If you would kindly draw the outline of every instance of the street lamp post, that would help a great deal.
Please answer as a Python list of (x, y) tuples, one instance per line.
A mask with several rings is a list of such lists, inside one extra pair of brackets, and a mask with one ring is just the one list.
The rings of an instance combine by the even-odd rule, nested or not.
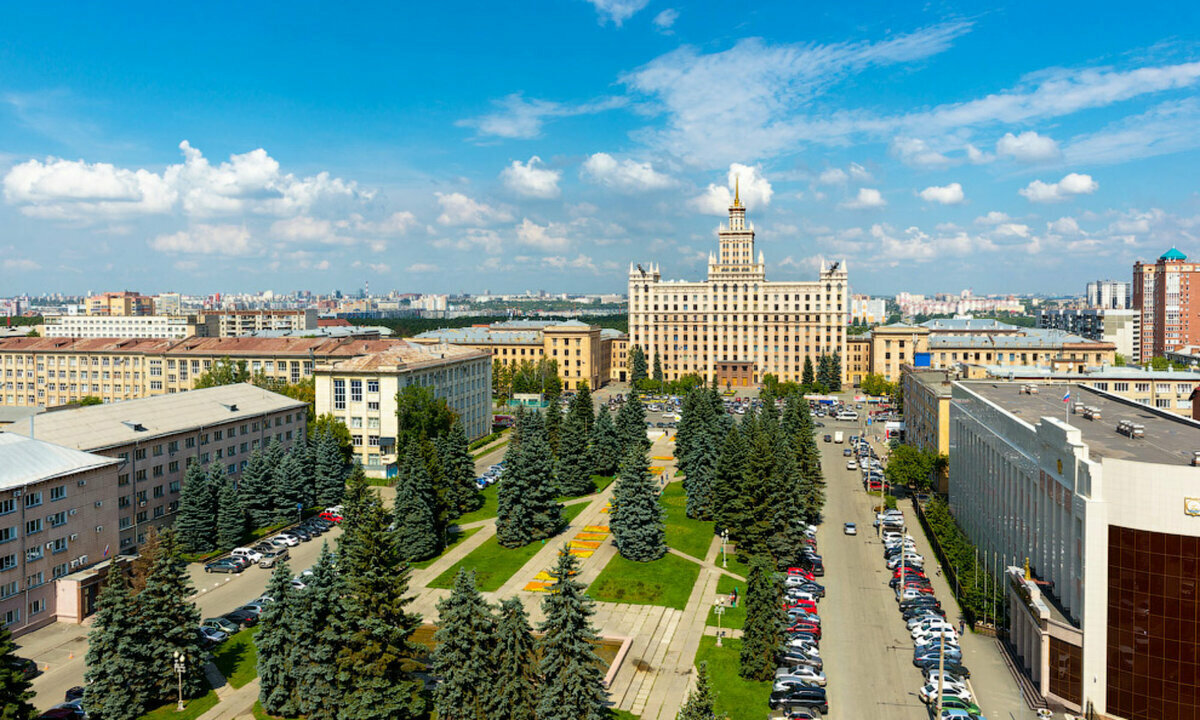
[(727, 561), (726, 544), (728, 537), (728, 529), (722, 529), (721, 536), (722, 567), (727, 569)]
[(174, 669), (177, 675), (178, 703), (177, 710), (181, 712), (185, 709), (182, 692), (182, 675), (185, 669), (187, 660), (186, 654), (177, 650), (174, 653)]
[(714, 611), (717, 617), (718, 629), (716, 643), (716, 647), (722, 647), (722, 641), (721, 618), (724, 613), (725, 609), (724, 605), (719, 602), (715, 606)]

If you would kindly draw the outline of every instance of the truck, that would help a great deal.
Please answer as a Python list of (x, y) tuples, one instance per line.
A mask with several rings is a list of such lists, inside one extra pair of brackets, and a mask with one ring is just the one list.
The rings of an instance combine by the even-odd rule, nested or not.
[(844, 434), (841, 430), (834, 433), (834, 443), (839, 444), (844, 443)]

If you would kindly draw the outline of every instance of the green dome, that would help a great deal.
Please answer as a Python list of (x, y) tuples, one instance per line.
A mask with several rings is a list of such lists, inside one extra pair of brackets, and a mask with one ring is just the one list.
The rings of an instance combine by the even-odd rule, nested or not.
[(1177, 249), (1173, 247), (1158, 258), (1161, 260), (1182, 261), (1187, 259), (1187, 256)]

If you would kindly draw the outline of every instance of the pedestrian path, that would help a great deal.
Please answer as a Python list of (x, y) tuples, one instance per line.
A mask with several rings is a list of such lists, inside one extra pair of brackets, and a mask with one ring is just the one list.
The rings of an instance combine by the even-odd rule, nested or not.
[(233, 720), (243, 718), (253, 718), (252, 709), (259, 696), (260, 688), (260, 679), (256, 677), (244, 686), (222, 696), (218, 690), (218, 694), (221, 698), (218, 704), (203, 714), (199, 716), (198, 720)]

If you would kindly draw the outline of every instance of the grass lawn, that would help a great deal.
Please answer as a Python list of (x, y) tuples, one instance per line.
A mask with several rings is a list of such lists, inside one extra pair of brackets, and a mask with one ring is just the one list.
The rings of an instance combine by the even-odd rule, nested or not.
[(716, 701), (714, 706), (718, 714), (725, 713), (732, 720), (759, 720), (768, 714), (768, 699), (771, 692), (771, 683), (767, 681), (748, 681), (741, 678), (738, 673), (741, 639), (723, 639), (723, 647), (715, 647), (716, 637), (706, 636), (702, 638), (695, 660), (695, 666), (706, 661)]
[(701, 560), (705, 558), (714, 534), (714, 523), (691, 519), (686, 516), (686, 497), (682, 482), (671, 482), (663, 490), (660, 501), (666, 512), (666, 540), (669, 546)]
[(692, 562), (674, 555), (668, 554), (661, 559), (648, 563), (634, 562), (617, 555), (607, 564), (588, 591), (594, 599), (605, 602), (659, 605), (683, 610), (699, 576), (700, 566)]
[(256, 700), (254, 705), (252, 708), (252, 713), (255, 720), (289, 720), (278, 716), (271, 715), (263, 709), (260, 701)]
[[(429, 583), (428, 587), (449, 589), (453, 587), (454, 580), (460, 568), (474, 569), (476, 573), (477, 588), (482, 591), (496, 591), (544, 546), (542, 542), (534, 542), (520, 548), (510, 549), (502, 547), (494, 535), (453, 566)], [(563, 516), (569, 521), (574, 519), (589, 503), (564, 506)], [(567, 538), (555, 537), (546, 542), (561, 542)]]
[[(717, 587), (717, 592), (727, 597), (735, 588), (739, 591), (738, 607), (725, 607), (724, 612), (720, 619), (720, 626), (724, 629), (741, 629), (744, 625), (746, 611), (743, 603), (746, 590), (746, 584), (726, 575), (721, 575)], [(718, 623), (714, 607), (709, 613), (708, 625), (716, 627)]]
[(233, 688), (241, 688), (257, 676), (257, 659), (254, 638), (259, 629), (257, 625), (236, 633), (216, 648), (213, 653), (214, 663)]
[(635, 715), (628, 711), (612, 708), (612, 716), (613, 720), (640, 720), (640, 716)]
[(439, 555), (426, 560), (411, 563), (411, 567), (419, 569), (428, 567), (443, 555), (448, 552), (459, 543), (469, 537), (481, 528), (476, 527), (467, 529), (460, 529), (456, 532), (450, 534), (447, 548)]
[(469, 513), (465, 514), (454, 521), (459, 524), (463, 524), (487, 519), (496, 517), (497, 513), (497, 502), (498, 484), (492, 484), (483, 490), (484, 504), (478, 509)]
[(215, 691), (210, 690), (207, 694), (195, 699), (185, 701), (185, 710), (181, 712), (176, 712), (176, 702), (171, 702), (147, 713), (142, 716), (140, 720), (194, 720), (206, 712), (218, 703), (218, 698)]
[[(747, 563), (738, 560), (735, 554), (735, 548), (727, 544), (726, 549), (728, 553), (727, 560), (727, 567), (722, 568), (748, 579), (750, 569)], [(721, 558), (719, 553), (716, 562), (721, 565)]]

